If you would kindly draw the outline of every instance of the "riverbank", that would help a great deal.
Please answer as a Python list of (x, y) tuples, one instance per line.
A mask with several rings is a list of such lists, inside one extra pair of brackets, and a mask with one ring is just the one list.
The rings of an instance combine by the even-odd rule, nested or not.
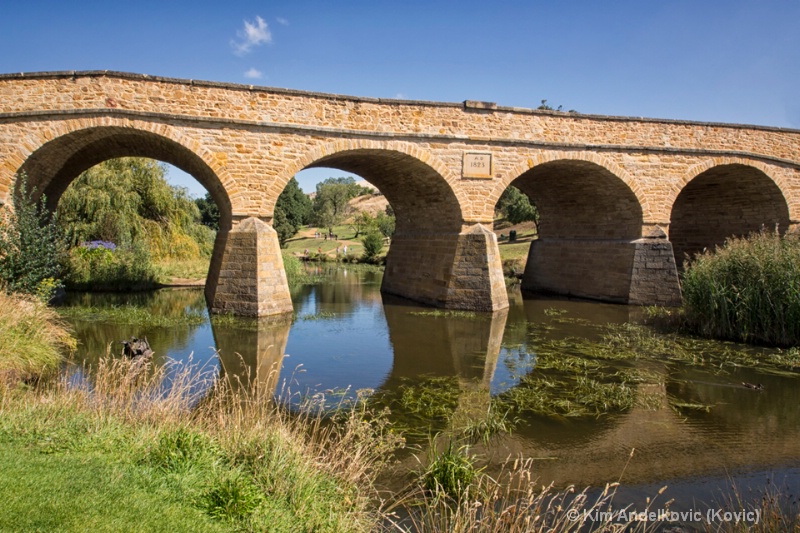
[(197, 375), (184, 368), (172, 374), (169, 389), (164, 392), (164, 371), (136, 361), (104, 359), (92, 370), (92, 385), (76, 385), (80, 380), (66, 378), (25, 391), (7, 386), (0, 388), (0, 466), (6, 474), (0, 482), (0, 497), (4, 502), (0, 530), (121, 531), (370, 531), (379, 520), (372, 487), (372, 478), (400, 441), (384, 432), (379, 417), (366, 422), (358, 410), (343, 414), (341, 424), (327, 425), (314, 415), (292, 417), (265, 398), (233, 395), (230, 385), (220, 381), (201, 399), (195, 395)]
[[(344, 408), (332, 419), (292, 415), (274, 405), (271, 380), (260, 375), (261, 392), (232, 395), (226, 379), (201, 383), (173, 365), (143, 373), (126, 360), (114, 363), (102, 356), (88, 373), (78, 366), (70, 377), (21, 390), (5, 389), (0, 397), (0, 465), (13, 475), (0, 480), (0, 493), (12, 514), (0, 529), (82, 531), (87, 523), (100, 530), (296, 531), (315, 528), (320, 531), (505, 531), (522, 530), (575, 531), (577, 526), (564, 514), (571, 510), (608, 509), (608, 499), (594, 504), (602, 489), (590, 491), (591, 498), (575, 499), (575, 488), (543, 489), (538, 481), (552, 461), (523, 449), (512, 457), (540, 458), (509, 465), (500, 474), (484, 470), (486, 452), (523, 437), (526, 427), (515, 427), (513, 439), (493, 437), (503, 418), (470, 425), (472, 433), (443, 429), (436, 446), (404, 451), (405, 462), (392, 466), (404, 485), (390, 491), (374, 478), (392, 459), (402, 429), (398, 424), (386, 425), (382, 406), (374, 394), (356, 408)], [(613, 329), (607, 352), (589, 354), (586, 360), (631, 354), (626, 360), (637, 361), (646, 354), (670, 358), (703, 354), (694, 343), (677, 352), (636, 328)], [(525, 353), (537, 353), (536, 375), (566, 380), (575, 346), (549, 343), (538, 334)], [(444, 325), (447, 317), (418, 316), (417, 308), (383, 306), (389, 323), (410, 320), (408, 352), (419, 353), (420, 340), (436, 337), (427, 326)], [(641, 421), (670, 416), (679, 407), (681, 418), (728, 416), (707, 396), (708, 405), (689, 405), (666, 398), (674, 409), (639, 409)], [(729, 404), (739, 395), (759, 395), (760, 402), (789, 403), (791, 397), (776, 397), (783, 388), (764, 380), (766, 393), (724, 386)], [(568, 323), (579, 325), (587, 321), (550, 305), (534, 315), (549, 328)], [(634, 479), (652, 455), (645, 445), (629, 465), (612, 466), (612, 479)], [(416, 398), (430, 407), (444, 406), (429, 395), (429, 388), (409, 383), (402, 387), (404, 405)], [(477, 317), (459, 317), (462, 344), (467, 330), (492, 329)], [(566, 460), (587, 471), (616, 460), (600, 448), (601, 461)], [(484, 405), (479, 394), (453, 397), (452, 406)], [(321, 318), (299, 318), (299, 324), (322, 324), (334, 320), (327, 313)], [(747, 363), (736, 359), (734, 366), (710, 360), (717, 372)], [(394, 356), (401, 367), (408, 357), (397, 343)], [(492, 438), (488, 446), (473, 445), (469, 436)], [(300, 363), (303, 350), (292, 350), (291, 368)], [(342, 397), (328, 391), (321, 393), (337, 404)], [(613, 507), (623, 507), (631, 502), (617, 496)], [(325, 353), (336, 354), (337, 348), (327, 339)], [(689, 424), (679, 431), (683, 442), (691, 432)], [(754, 431), (762, 441), (770, 434), (759, 427)], [(524, 327), (518, 340), (525, 342), (531, 332)], [(185, 314), (186, 305), (173, 305), (176, 314)], [(393, 402), (390, 409), (403, 413), (404, 406)], [(49, 494), (72, 494), (69, 499), (52, 498)], [(234, 336), (240, 340), (248, 334), (238, 328)], [(331, 322), (340, 337), (341, 323)], [(515, 341), (507, 330), (504, 343)], [(335, 301), (342, 302), (341, 283)], [(747, 427), (758, 423), (747, 415)], [(697, 382), (681, 380), (683, 388)], [(165, 396), (160, 384), (170, 384)], [(586, 446), (601, 448), (595, 440)], [(555, 421), (549, 428), (565, 427)], [(208, 391), (199, 397), (191, 391)]]

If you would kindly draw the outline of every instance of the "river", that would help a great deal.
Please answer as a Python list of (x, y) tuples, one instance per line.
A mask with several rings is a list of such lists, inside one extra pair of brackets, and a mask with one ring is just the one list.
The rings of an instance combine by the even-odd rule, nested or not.
[(193, 363), (211, 376), (236, 376), (249, 387), (258, 387), (295, 406), (310, 395), (323, 394), (331, 405), (366, 389), (376, 406), (390, 406), (395, 423), (406, 432), (410, 446), (385, 484), (399, 483), (419, 464), (412, 454), (424, 454), (431, 434), (452, 432), (457, 421), (481, 419), (490, 410), (505, 410), (516, 423), (513, 431), (474, 445), (471, 450), (490, 473), (509, 457), (533, 457), (538, 483), (582, 487), (622, 481), (617, 497), (636, 506), (666, 485), (662, 500), (674, 499), (673, 510), (707, 508), (735, 493), (753, 499), (768, 490), (797, 495), (800, 488), (800, 390), (796, 372), (751, 362), (770, 358), (778, 351), (695, 339), (655, 333), (639, 325), (644, 312), (634, 307), (579, 301), (521, 297), (518, 290), (510, 292), (511, 308), (494, 314), (447, 313), (380, 294), (381, 272), (359, 269), (341, 269), (328, 271), (322, 282), (293, 289), (295, 317), (252, 320), (209, 319), (201, 290), (173, 289), (137, 294), (69, 294), (64, 307), (97, 309), (133, 305), (165, 320), (165, 324), (125, 325), (87, 313), (69, 316), (81, 344), (73, 365), (91, 364), (108, 349), (119, 354), (122, 339), (147, 336), (159, 365), (168, 359)]

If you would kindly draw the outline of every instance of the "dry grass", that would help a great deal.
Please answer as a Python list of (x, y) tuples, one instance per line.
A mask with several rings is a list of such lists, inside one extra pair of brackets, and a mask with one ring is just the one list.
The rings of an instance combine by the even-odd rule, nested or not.
[(76, 347), (76, 342), (66, 325), (54, 310), (36, 298), (15, 294), (10, 294), (0, 291), (0, 373), (12, 378), (29, 380), (35, 377), (56, 370), (63, 359), (63, 354), (72, 352)]
[[(628, 508), (613, 501), (618, 483), (607, 484), (603, 490), (592, 493), (587, 489), (578, 491), (572, 486), (564, 490), (556, 490), (552, 486), (540, 486), (533, 475), (534, 467), (532, 460), (517, 460), (509, 463), (497, 479), (482, 474), (462, 498), (456, 499), (442, 489), (412, 485), (395, 506), (389, 522), (395, 531), (416, 532), (434, 531), (492, 533), (508, 532), (512, 533), (601, 531), (630, 532), (656, 530), (645, 522), (637, 522), (619, 513)], [(660, 507), (669, 506), (668, 501)], [(649, 509), (654, 502), (648, 502)]]

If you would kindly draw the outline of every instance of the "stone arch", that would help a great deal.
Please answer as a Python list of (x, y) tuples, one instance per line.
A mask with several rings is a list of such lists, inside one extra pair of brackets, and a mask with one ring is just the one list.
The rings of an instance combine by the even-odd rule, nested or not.
[[(561, 162), (566, 165), (568, 161), (582, 162), (591, 164), (584, 167), (591, 170), (593, 164), (604, 176), (616, 178), (613, 182), (626, 185), (639, 207), (636, 211), (641, 211), (643, 219), (647, 220), (650, 214), (650, 201), (645, 191), (638, 180), (634, 179), (626, 170), (610, 159), (597, 153), (588, 152), (548, 151), (538, 153), (529, 157), (523, 162), (515, 166), (506, 174), (502, 176), (490, 194), (489, 203), (492, 209), (509, 185), (523, 177), (542, 165), (550, 163)], [(581, 166), (576, 164), (575, 168)]]
[(694, 166), (684, 178), (680, 191), (673, 200), (670, 218), (669, 238), (673, 246), (676, 264), (681, 268), (686, 258), (702, 251), (724, 243), (725, 239), (732, 236), (741, 236), (765, 228), (771, 231), (777, 227), (780, 233), (786, 233), (791, 221), (788, 201), (784, 195), (785, 185), (771, 175), (769, 167), (752, 161), (728, 158), (706, 161)]
[(463, 200), (461, 191), (455, 186), (457, 180), (443, 163), (419, 147), (403, 142), (382, 142), (366, 140), (341, 140), (313, 148), (286, 169), (275, 182), (276, 191), (271, 194), (271, 202), (267, 209), (271, 214), (279, 194), (294, 175), (305, 168), (330, 167), (359, 175), (377, 187), (385, 196), (394, 209), (397, 220), (397, 235), (436, 232), (457, 232), (461, 230), (463, 218), (462, 211)]
[(643, 190), (618, 166), (596, 154), (556, 152), (529, 159), (514, 175), (505, 177), (495, 192), (495, 199), (510, 185), (516, 186), (533, 201), (540, 213), (537, 238), (531, 243), (521, 288), (527, 292), (548, 293), (623, 303), (673, 303), (678, 282), (670, 250), (663, 250), (669, 244), (642, 236), (644, 219)]
[(196, 141), (180, 133), (168, 125), (138, 121), (120, 121), (108, 117), (91, 119), (70, 120), (57, 123), (54, 128), (38, 134), (37, 145), (27, 154), (21, 151), (19, 159), (23, 161), (17, 172), (27, 174), (30, 188), (38, 195), (46, 194), (49, 208), (54, 209), (69, 184), (84, 171), (105, 160), (127, 156), (152, 158), (169, 163), (190, 174), (207, 189), (219, 207), (221, 228), (230, 228), (232, 221), (232, 210), (231, 199), (227, 191), (233, 182), (211, 153)]
[(509, 185), (514, 185), (524, 192), (536, 205), (541, 215), (540, 237), (553, 238), (635, 239), (641, 237), (644, 210), (643, 199), (644, 195), (638, 183), (616, 164), (596, 154), (559, 152), (543, 154), (528, 160), (509, 175), (502, 178), (492, 194), (492, 198), (495, 203)]

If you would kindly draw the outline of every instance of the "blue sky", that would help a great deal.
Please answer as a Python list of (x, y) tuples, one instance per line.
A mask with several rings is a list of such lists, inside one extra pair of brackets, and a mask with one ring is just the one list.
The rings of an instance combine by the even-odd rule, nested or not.
[[(360, 96), (459, 102), (467, 99), (491, 101), (508, 106), (537, 107), (541, 100), (585, 113), (726, 122), (800, 128), (800, 0), (630, 0), (449, 2), (423, 1), (213, 1), (64, 2), (0, 0), (4, 31), (0, 32), (0, 73), (106, 69), (172, 77), (252, 84)], [(304, 173), (300, 184), (309, 192), (317, 180), (343, 172), (324, 170)], [(172, 177), (196, 195), (203, 192), (197, 183), (177, 173)]]

